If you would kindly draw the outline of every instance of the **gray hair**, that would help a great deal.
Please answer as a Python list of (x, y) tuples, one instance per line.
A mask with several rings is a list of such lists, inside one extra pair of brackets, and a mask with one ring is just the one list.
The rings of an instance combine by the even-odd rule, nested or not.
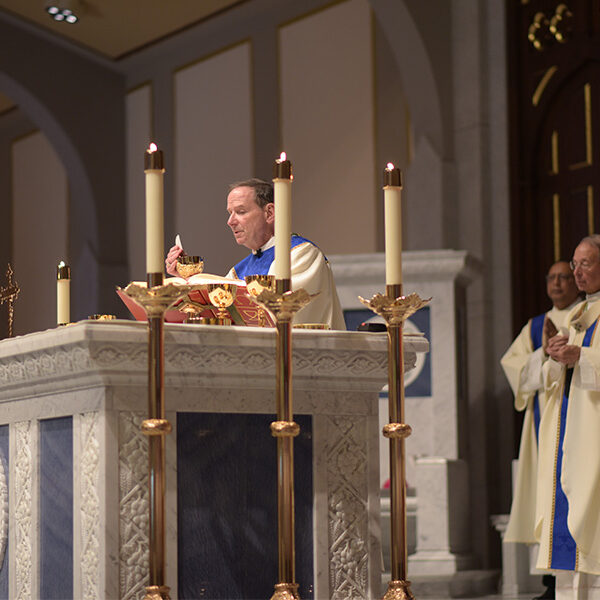
[(264, 208), (268, 204), (274, 202), (274, 198), (273, 183), (256, 178), (249, 179), (236, 182), (229, 185), (229, 192), (240, 187), (248, 187), (253, 189), (255, 193), (255, 199), (257, 204), (260, 208)]
[(592, 234), (592, 235), (584, 237), (580, 242), (580, 244), (585, 243), (586, 243), (593, 246), (597, 248), (600, 257), (600, 234)]

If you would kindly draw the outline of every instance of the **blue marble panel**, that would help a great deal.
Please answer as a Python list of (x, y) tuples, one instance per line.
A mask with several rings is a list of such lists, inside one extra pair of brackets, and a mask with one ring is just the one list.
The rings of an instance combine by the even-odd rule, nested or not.
[[(431, 373), (431, 360), (430, 353), (419, 356), (416, 368), (418, 372), (412, 372), (408, 374), (411, 381), (406, 383), (405, 390), (406, 397), (430, 397), (432, 392)], [(423, 333), (426, 339), (431, 343), (430, 307), (426, 306), (415, 313), (407, 320), (407, 330), (417, 330)], [(346, 324), (348, 330), (353, 331), (362, 323), (371, 320), (383, 322), (382, 318), (377, 316), (371, 311), (367, 309), (360, 309), (356, 310), (348, 310), (344, 311), (344, 316)], [(381, 396), (387, 397), (387, 393)]]
[[(178, 496), (178, 590), (180, 599), (240, 599), (249, 600), (270, 598), (278, 580), (276, 439), (271, 436), (269, 426), (275, 417), (267, 415), (245, 414), (178, 413), (177, 422)], [(300, 597), (307, 600), (313, 598), (313, 516), (312, 447), (312, 420), (310, 416), (296, 415), (295, 419), (301, 427), (301, 434), (295, 438), (294, 448), (295, 458), (296, 578), (300, 585)]]
[[(0, 457), (1, 465), (7, 486), (9, 485), (9, 425), (2, 425), (0, 428)], [(9, 548), (7, 543), (6, 548), (0, 568), (0, 600), (8, 600), (9, 597), (8, 592)]]
[(40, 596), (45, 600), (73, 598), (73, 454), (72, 417), (41, 420), (39, 433), (40, 441)]

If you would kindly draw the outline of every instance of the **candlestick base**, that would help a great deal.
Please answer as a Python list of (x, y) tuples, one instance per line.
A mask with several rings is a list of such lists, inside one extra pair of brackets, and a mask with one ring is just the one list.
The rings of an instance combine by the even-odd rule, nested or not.
[(374, 295), (369, 301), (359, 296), (359, 299), (362, 303), (384, 319), (388, 325), (400, 325), (413, 314), (430, 302), (431, 298), (425, 299), (421, 299), (418, 294), (414, 293), (407, 296), (403, 296), (395, 297), (387, 295), (379, 294)]
[(298, 583), (279, 583), (274, 586), (275, 591), (270, 600), (300, 600), (300, 597), (298, 593)]
[(302, 289), (280, 293), (265, 289), (255, 299), (256, 302), (274, 315), (277, 321), (282, 323), (291, 321), (296, 312), (300, 310), (320, 294), (319, 293), (311, 295)]
[(170, 596), (169, 594), (170, 590), (170, 586), (148, 586), (145, 588), (146, 592), (143, 600), (170, 600)]
[(394, 580), (389, 582), (387, 593), (383, 596), (383, 600), (414, 600), (414, 596), (411, 591), (410, 586), (411, 581), (399, 580)]

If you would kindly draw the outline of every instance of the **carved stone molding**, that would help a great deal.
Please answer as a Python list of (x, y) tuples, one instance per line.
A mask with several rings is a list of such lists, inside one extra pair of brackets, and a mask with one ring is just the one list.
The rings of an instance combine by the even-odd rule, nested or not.
[[(147, 333), (143, 323), (126, 322), (104, 323), (81, 322), (71, 326), (15, 339), (13, 348), (10, 343), (0, 349), (0, 400), (26, 398), (65, 389), (65, 381), (72, 390), (114, 384), (145, 385), (147, 374)], [(275, 373), (274, 330), (254, 328), (223, 328), (219, 330), (167, 325), (165, 349), (166, 385), (205, 385), (230, 387), (233, 380), (243, 381), (243, 387), (264, 387), (264, 376)], [(344, 390), (373, 390), (387, 374), (387, 350), (385, 334), (364, 334), (353, 332), (303, 332), (294, 336), (294, 369), (295, 385), (300, 388), (313, 385), (317, 377), (320, 388)], [(422, 338), (406, 338), (405, 343), (406, 368), (414, 365), (416, 352), (427, 351), (428, 343)]]
[(99, 600), (99, 586), (100, 582), (99, 571), (100, 508), (99, 489), (100, 452), (98, 430), (99, 413), (95, 412), (80, 414), (80, 438), (81, 442), (80, 455), (80, 504), (81, 538), (80, 542), (81, 552), (81, 582), (82, 596), (84, 600)]
[(369, 594), (368, 584), (369, 578), (368, 550), (369, 530), (367, 506), (368, 498), (367, 457), (364, 451), (366, 447), (366, 431), (363, 420), (353, 420), (341, 417), (329, 418), (327, 452), (328, 478), (329, 547), (329, 587), (331, 600), (362, 599), (368, 600)]
[(34, 550), (33, 545), (33, 499), (34, 472), (33, 439), (37, 429), (32, 421), (25, 421), (13, 424), (12, 432), (15, 436), (14, 479), (11, 483), (14, 489), (14, 515), (15, 529), (14, 534), (15, 546), (12, 550), (15, 554), (15, 576), (13, 597), (17, 600), (29, 600), (37, 594), (37, 590), (32, 590), (32, 575)]
[(141, 433), (140, 424), (144, 418), (143, 413), (121, 411), (119, 415), (119, 545), (120, 549), (119, 558), (119, 582), (120, 596), (121, 600), (132, 600), (141, 597), (148, 582), (149, 562), (148, 515), (148, 439)]

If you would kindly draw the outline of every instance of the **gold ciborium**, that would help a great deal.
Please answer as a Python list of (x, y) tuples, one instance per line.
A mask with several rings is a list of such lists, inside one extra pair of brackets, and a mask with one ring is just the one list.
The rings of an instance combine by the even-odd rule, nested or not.
[(203, 272), (204, 266), (203, 258), (199, 256), (191, 256), (183, 255), (178, 257), (176, 267), (177, 272), (181, 277), (186, 279), (192, 276)]
[(237, 284), (219, 283), (217, 284), (208, 284), (207, 288), (209, 299), (212, 305), (218, 308), (217, 317), (219, 325), (231, 325), (232, 321), (229, 314), (228, 307), (232, 305), (237, 292)]
[[(275, 275), (249, 275), (245, 277), (246, 287), (248, 293), (254, 300), (262, 291), (267, 290), (275, 292)], [(260, 307), (258, 312), (259, 324), (262, 328), (266, 326), (265, 309)]]

